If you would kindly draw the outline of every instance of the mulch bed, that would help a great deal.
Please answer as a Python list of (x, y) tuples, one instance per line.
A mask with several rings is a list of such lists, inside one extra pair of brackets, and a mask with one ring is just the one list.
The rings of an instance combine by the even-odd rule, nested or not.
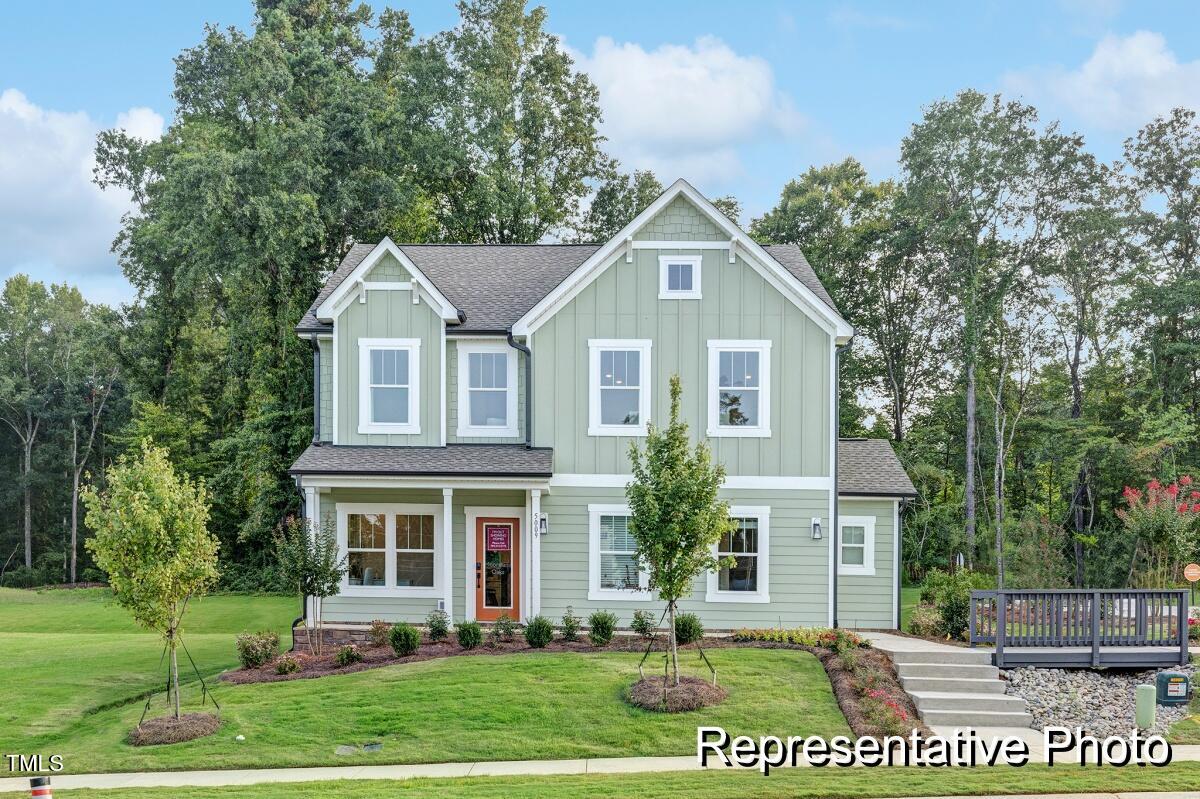
[(664, 699), (664, 687), (665, 677), (656, 676), (641, 679), (633, 684), (626, 694), (626, 700), (632, 705), (649, 711), (673, 713), (690, 711), (722, 703), (729, 694), (723, 687), (715, 686), (709, 681), (695, 677), (681, 677), (679, 685), (667, 685)]
[[(814, 653), (825, 668), (841, 710), (854, 734), (859, 737), (883, 738), (884, 733), (871, 719), (864, 709), (863, 698), (856, 684), (856, 680), (839, 655), (829, 650), (813, 649)], [(920, 721), (915, 705), (900, 684), (890, 657), (882, 651), (871, 648), (855, 650), (860, 669), (866, 669), (874, 674), (877, 688), (883, 691), (908, 714), (910, 729), (920, 729), (925, 736), (933, 733)]]
[(193, 713), (182, 715), (177, 719), (172, 716), (149, 719), (129, 732), (127, 742), (134, 746), (173, 744), (198, 739), (215, 733), (219, 726), (219, 720), (215, 715), (207, 713)]

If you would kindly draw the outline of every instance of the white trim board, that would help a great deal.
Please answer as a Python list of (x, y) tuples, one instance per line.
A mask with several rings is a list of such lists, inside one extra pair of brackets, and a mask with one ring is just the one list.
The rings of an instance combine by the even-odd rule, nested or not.
[[(321, 321), (332, 322), (336, 314), (336, 310), (345, 298), (361, 287), (365, 288), (368, 284), (362, 279), (385, 254), (391, 254), (412, 275), (412, 282), (417, 284), (427, 295), (443, 320), (455, 323), (459, 321), (459, 312), (400, 248), (388, 237), (384, 237), (375, 247), (330, 294), (318, 307), (314, 315)], [(390, 284), (380, 282), (385, 286)]]
[[(458, 411), (456, 433), (457, 437), (497, 437), (511, 438), (519, 436), (518, 413), (518, 374), (517, 351), (505, 342), (462, 339), (457, 343), (457, 407)], [(470, 358), (471, 354), (499, 354), (505, 356), (505, 376), (506, 380), (505, 397), (506, 424), (502, 426), (475, 426), (470, 424)], [(480, 389), (475, 390), (499, 391), (496, 389)]]
[[(552, 291), (537, 303), (512, 326), (514, 335), (528, 335), (534, 332), (605, 270), (628, 248), (631, 252), (636, 243), (630, 238), (634, 234), (679, 195), (683, 195), (729, 236), (729, 245), (738, 247), (748, 264), (769, 283), (809, 316), (833, 338), (847, 341), (854, 331), (850, 324), (732, 222), (685, 180), (679, 178), (652, 203), (568, 276)], [(677, 249), (681, 243), (676, 241), (673, 245)]]
[[(810, 490), (829, 491), (832, 486), (832, 478), (815, 476), (731, 476), (727, 477), (721, 487), (728, 489), (793, 490)], [(549, 483), (550, 487), (623, 488), (632, 480), (632, 475), (616, 474), (557, 473), (551, 477)]]

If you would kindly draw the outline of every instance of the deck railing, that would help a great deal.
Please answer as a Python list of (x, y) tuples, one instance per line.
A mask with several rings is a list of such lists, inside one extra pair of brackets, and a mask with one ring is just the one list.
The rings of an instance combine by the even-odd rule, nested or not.
[(1055, 648), (1076, 647), (1091, 648), (1092, 666), (1101, 665), (1101, 647), (1179, 647), (1180, 663), (1186, 663), (1188, 656), (1188, 591), (1184, 589), (1064, 590), (1015, 590), (971, 591), (968, 637), (971, 645), (992, 644), (996, 650), (996, 665), (1003, 666), (1005, 648)]

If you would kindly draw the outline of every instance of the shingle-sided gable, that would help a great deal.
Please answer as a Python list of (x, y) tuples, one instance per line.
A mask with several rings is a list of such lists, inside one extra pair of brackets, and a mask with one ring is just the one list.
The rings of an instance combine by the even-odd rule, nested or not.
[(714, 224), (711, 219), (684, 196), (678, 195), (634, 234), (633, 239), (639, 241), (715, 241), (728, 240), (729, 236)]

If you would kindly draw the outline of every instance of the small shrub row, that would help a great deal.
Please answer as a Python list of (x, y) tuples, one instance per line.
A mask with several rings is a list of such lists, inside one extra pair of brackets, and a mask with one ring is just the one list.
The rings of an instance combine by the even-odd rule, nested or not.
[(756, 629), (740, 629), (733, 634), (734, 641), (747, 642), (757, 641), (781, 643), (829, 649), (840, 654), (852, 649), (870, 647), (870, 642), (857, 634), (840, 628), (815, 628), (778, 628)]
[(275, 672), (280, 675), (284, 675), (298, 672), (302, 670), (302, 666), (299, 660), (293, 656), (288, 654), (284, 654), (275, 662)]
[(236, 645), (239, 660), (245, 669), (259, 668), (276, 655), (279, 644), (279, 636), (275, 632), (267, 631), (262, 631), (255, 633), (244, 633), (237, 636)]
[(339, 667), (344, 667), (364, 661), (363, 660), (363, 655), (359, 648), (354, 644), (348, 644), (340, 647), (334, 657), (335, 664)]
[(524, 629), (524, 637), (529, 646), (535, 648), (545, 648), (554, 638), (554, 628), (552, 622), (544, 616), (538, 615), (529, 620)]
[(392, 626), (389, 633), (389, 643), (397, 656), (402, 657), (413, 655), (418, 651), (421, 643), (421, 633), (417, 628), (407, 623), (401, 622)]

